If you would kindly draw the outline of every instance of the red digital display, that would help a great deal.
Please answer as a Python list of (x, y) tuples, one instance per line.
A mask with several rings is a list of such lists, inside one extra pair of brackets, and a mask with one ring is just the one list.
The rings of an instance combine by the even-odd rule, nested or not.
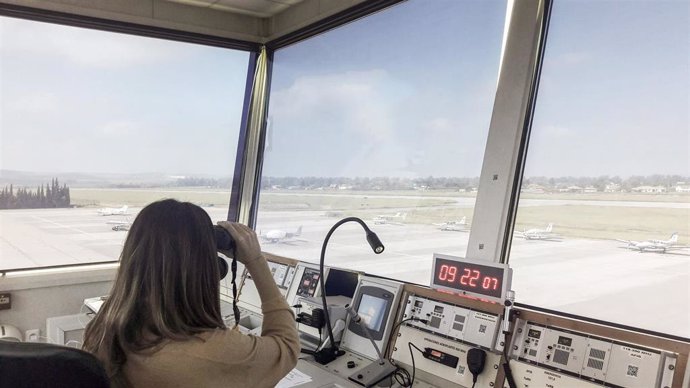
[(433, 279), (433, 284), (492, 297), (499, 298), (502, 296), (502, 292), (504, 269), (495, 267), (436, 258)]

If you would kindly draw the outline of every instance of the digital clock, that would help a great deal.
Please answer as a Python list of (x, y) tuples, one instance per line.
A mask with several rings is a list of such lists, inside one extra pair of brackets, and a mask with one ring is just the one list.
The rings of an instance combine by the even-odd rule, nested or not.
[(513, 271), (505, 264), (473, 260), (438, 254), (434, 254), (431, 283), (432, 288), (464, 295), (485, 299), (499, 303), (504, 303), (506, 293), (509, 289)]

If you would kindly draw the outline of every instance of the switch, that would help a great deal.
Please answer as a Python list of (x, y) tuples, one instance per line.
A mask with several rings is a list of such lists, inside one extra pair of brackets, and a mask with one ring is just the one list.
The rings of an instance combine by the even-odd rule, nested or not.
[(4, 310), (12, 308), (11, 307), (11, 294), (6, 292), (4, 293), (0, 293), (0, 310)]

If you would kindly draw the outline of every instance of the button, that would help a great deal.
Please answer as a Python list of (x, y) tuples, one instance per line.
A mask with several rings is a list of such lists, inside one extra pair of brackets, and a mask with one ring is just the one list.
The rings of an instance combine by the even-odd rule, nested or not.
[(362, 374), (358, 374), (357, 376), (358, 377), (356, 378), (361, 380), (363, 377), (363, 375)]
[(354, 361), (348, 361), (347, 363), (347, 367), (350, 369), (355, 368), (356, 365)]

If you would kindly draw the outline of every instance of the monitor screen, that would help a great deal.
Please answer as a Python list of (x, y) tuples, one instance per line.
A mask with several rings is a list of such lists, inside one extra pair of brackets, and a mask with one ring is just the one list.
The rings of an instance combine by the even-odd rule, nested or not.
[(311, 297), (315, 295), (320, 275), (319, 269), (305, 268), (296, 293), (298, 296), (307, 297)]
[(357, 313), (366, 324), (368, 329), (377, 332), (381, 329), (381, 325), (387, 309), (388, 301), (385, 299), (366, 294), (363, 293)]
[(335, 296), (339, 295), (352, 298), (358, 285), (359, 277), (359, 273), (333, 268), (331, 268), (328, 273), (325, 285), (326, 296)]

